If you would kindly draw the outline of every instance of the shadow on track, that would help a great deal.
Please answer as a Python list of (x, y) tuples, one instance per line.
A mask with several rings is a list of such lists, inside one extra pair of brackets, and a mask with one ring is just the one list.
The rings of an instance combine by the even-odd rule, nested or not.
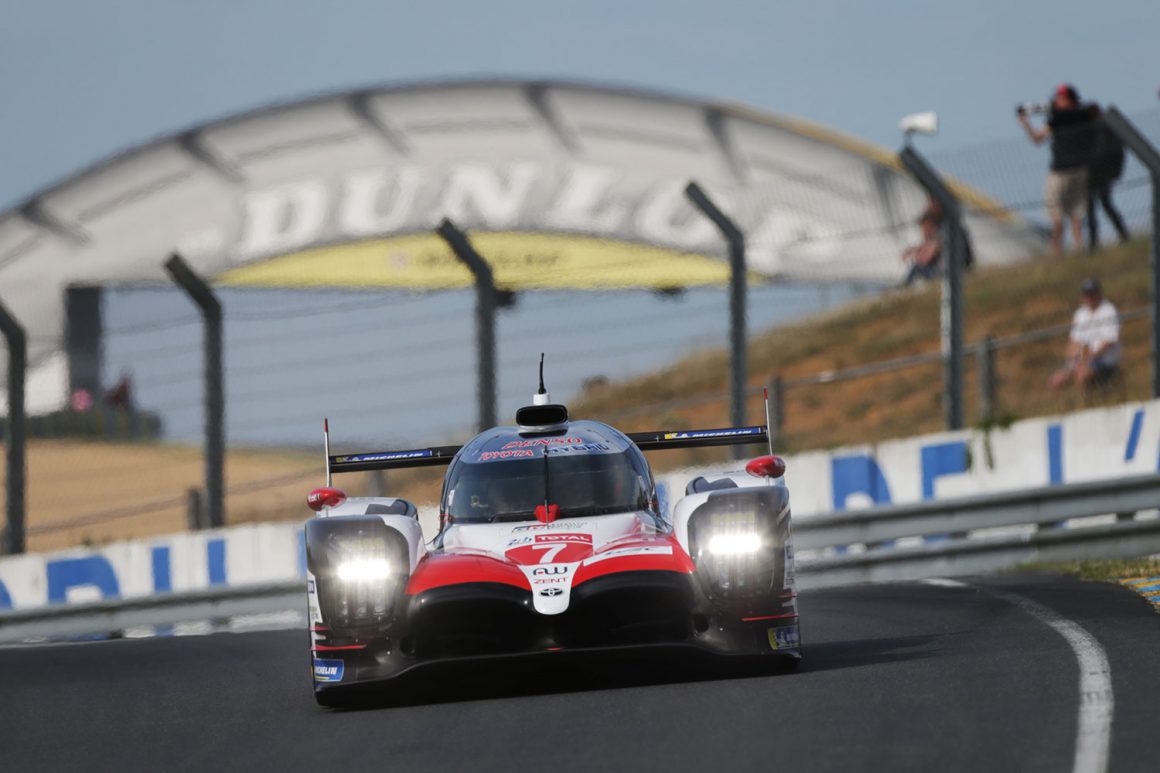
[(549, 655), (476, 662), (434, 663), (404, 674), (389, 683), (352, 686), (343, 698), (349, 703), (345, 710), (359, 710), (604, 690), (653, 686), (676, 683), (772, 676), (796, 672), (796, 661), (776, 657), (721, 659), (699, 653), (665, 652), (658, 655), (643, 652), (609, 653), (560, 652)]
[(807, 644), (801, 670), (805, 672), (817, 672), (922, 659), (936, 656), (940, 649), (936, 644), (949, 634), (938, 634), (823, 642)]
[[(796, 661), (773, 657), (734, 659), (717, 658), (700, 653), (668, 652), (653, 654), (639, 652), (608, 654), (575, 652), (491, 661), (432, 664), (403, 675), (389, 683), (351, 687), (347, 695), (350, 710), (360, 710), (493, 699), (654, 686), (668, 684), (788, 675), (798, 670)], [(819, 643), (807, 645), (801, 667), (802, 672), (817, 672), (933, 657), (939, 650), (934, 644), (943, 634)]]

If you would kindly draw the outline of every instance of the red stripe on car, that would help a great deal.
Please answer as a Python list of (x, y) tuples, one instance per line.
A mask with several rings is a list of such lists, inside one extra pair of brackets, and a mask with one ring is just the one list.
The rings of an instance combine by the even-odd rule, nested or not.
[(742, 622), (749, 622), (797, 617), (797, 613), (786, 613), (782, 614), (761, 616), (741, 618)]
[(514, 565), (503, 560), (476, 553), (431, 553), (417, 566), (408, 583), (406, 591), (407, 595), (415, 595), (433, 588), (466, 583), (495, 583), (508, 585), (531, 591), (530, 586), (525, 575)]
[[(629, 571), (668, 571), (691, 575), (696, 570), (693, 562), (674, 537), (659, 537), (654, 539), (638, 540), (630, 542), (619, 541), (596, 553), (577, 569), (572, 583), (573, 587), (598, 577)], [(647, 548), (671, 548), (670, 553), (649, 553)]]

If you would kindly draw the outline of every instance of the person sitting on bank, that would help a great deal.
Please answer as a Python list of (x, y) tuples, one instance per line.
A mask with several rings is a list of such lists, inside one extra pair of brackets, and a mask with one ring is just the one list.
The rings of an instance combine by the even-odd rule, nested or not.
[(1058, 391), (1073, 381), (1077, 386), (1086, 387), (1097, 381), (1105, 379), (1118, 369), (1120, 360), (1119, 321), (1117, 312), (1113, 304), (1104, 298), (1098, 280), (1091, 278), (1081, 283), (1081, 303), (1074, 314), (1067, 351), (1067, 360), (1064, 366), (1052, 375), (1049, 382), (1052, 389)]
[(919, 279), (931, 280), (937, 277), (942, 250), (941, 219), (939, 212), (934, 207), (928, 207), (919, 220), (923, 240), (918, 244), (904, 250), (900, 258), (910, 266), (902, 286), (908, 286)]

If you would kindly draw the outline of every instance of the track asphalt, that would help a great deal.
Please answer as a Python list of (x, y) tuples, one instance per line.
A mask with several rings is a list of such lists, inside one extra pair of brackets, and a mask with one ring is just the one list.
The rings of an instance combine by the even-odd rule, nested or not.
[(1077, 656), (1058, 632), (1010, 601), (1010, 593), (1033, 601), (1091, 633), (1108, 657), (1114, 694), (1109, 770), (1160, 771), (1160, 617), (1147, 601), (1123, 587), (1045, 576), (1009, 575), (968, 581), (966, 588), (910, 583), (803, 592), (800, 598), (806, 659), (797, 674), (735, 673), (699, 660), (552, 661), (459, 673), (428, 672), (388, 693), (373, 708), (342, 712), (319, 709), (312, 698), (306, 633), (283, 631), (0, 648), (0, 765), (6, 770), (131, 770), (674, 771), (1071, 771), (1080, 701)]

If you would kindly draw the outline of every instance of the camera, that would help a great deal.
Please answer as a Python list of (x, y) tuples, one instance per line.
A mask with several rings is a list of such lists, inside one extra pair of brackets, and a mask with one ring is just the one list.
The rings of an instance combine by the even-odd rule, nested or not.
[(1049, 112), (1052, 104), (1045, 102), (1024, 102), (1016, 105), (1016, 115), (1041, 114)]
[(908, 136), (916, 133), (930, 135), (937, 134), (939, 121), (937, 113), (933, 111), (927, 111), (908, 115), (901, 119), (899, 126), (902, 131)]

